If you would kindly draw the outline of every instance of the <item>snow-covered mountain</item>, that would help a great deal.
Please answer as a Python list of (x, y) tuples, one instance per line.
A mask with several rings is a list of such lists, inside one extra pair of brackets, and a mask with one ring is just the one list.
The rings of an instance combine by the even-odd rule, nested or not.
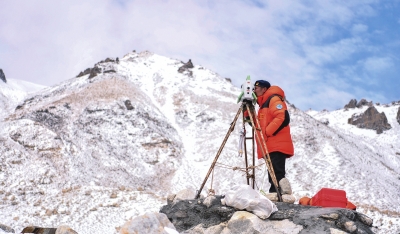
[[(27, 225), (46, 226), (68, 225), (80, 233), (117, 233), (118, 228), (127, 220), (148, 211), (158, 211), (166, 202), (167, 195), (186, 188), (198, 190), (240, 106), (236, 101), (240, 90), (218, 74), (196, 64), (191, 68), (179, 69), (185, 63), (148, 52), (132, 52), (117, 61), (111, 59), (95, 64), (97, 75), (92, 73), (68, 80), (56, 86), (43, 88), (34, 93), (21, 92), (21, 98), (11, 100), (10, 96), (4, 95), (5, 84), (0, 85), (0, 101), (5, 109), (0, 132), (0, 171), (1, 185), (0, 222), (20, 230)], [(400, 127), (395, 118), (395, 111), (399, 104), (376, 107), (388, 116), (392, 129), (378, 135), (372, 130), (359, 129), (346, 123), (352, 113), (362, 112), (364, 108), (329, 112), (304, 112), (290, 105), (291, 123), (296, 155), (287, 161), (287, 176), (291, 182), (296, 197), (311, 196), (324, 187), (346, 190), (348, 199), (357, 205), (359, 211), (373, 218), (379, 233), (397, 233), (400, 228), (400, 200), (397, 195), (400, 190), (399, 142)], [(239, 131), (243, 124), (238, 121), (225, 146), (215, 168), (212, 187), (218, 194), (222, 194), (236, 184), (246, 183), (246, 178), (241, 170), (232, 170), (233, 166), (244, 168), (244, 159), (238, 155)], [(261, 165), (256, 172), (257, 186), (267, 189), (263, 183), (264, 169)], [(211, 177), (203, 190), (204, 195), (211, 186)], [(322, 124), (321, 119), (329, 119), (329, 125)]]

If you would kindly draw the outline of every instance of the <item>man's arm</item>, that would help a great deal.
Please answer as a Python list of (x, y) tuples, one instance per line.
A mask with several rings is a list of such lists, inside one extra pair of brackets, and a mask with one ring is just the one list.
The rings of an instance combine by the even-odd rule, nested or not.
[(269, 110), (273, 117), (272, 121), (269, 123), (265, 130), (267, 137), (273, 136), (273, 135), (278, 129), (281, 126), (285, 119), (285, 114), (286, 106), (285, 104), (279, 97), (275, 96), (270, 101)]

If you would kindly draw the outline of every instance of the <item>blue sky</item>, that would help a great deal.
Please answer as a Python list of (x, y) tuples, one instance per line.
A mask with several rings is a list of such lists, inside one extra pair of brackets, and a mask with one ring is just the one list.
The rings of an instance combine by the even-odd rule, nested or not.
[(148, 50), (157, 54), (185, 61), (191, 59), (195, 64), (204, 66), (232, 80), (234, 85), (239, 86), (249, 74), (253, 79), (264, 79), (283, 88), (289, 101), (301, 109), (331, 110), (343, 107), (352, 98), (384, 103), (400, 100), (400, 0), (354, 0), (350, 1), (332, 0), (255, 1), (250, 0), (230, 1), (161, 0), (157, 1), (133, 0), (90, 0), (84, 1), (72, 0), (63, 2), (47, 0), (27, 1), (16, 0), (3, 2), (0, 11), (0, 66), (8, 78), (24, 80), (44, 85), (53, 85), (75, 76), (81, 71), (108, 57), (120, 57), (133, 50), (139, 51)]

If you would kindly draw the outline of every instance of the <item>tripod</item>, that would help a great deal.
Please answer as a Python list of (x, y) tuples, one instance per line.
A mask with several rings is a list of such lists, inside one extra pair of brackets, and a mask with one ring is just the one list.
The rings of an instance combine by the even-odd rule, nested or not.
[[(255, 164), (254, 143), (254, 135), (261, 150), (264, 161), (265, 159), (267, 169), (272, 180), (274, 186), (277, 192), (279, 202), (282, 202), (282, 197), (280, 193), (279, 185), (275, 175), (271, 160), (267, 148), (264, 136), (261, 130), (259, 120), (255, 117), (256, 115), (254, 106), (250, 100), (244, 100), (241, 105), (233, 121), (230, 126), (226, 135), (222, 143), (206, 176), (199, 189), (196, 194), (195, 199), (198, 199), (203, 188), (215, 166), (220, 155), (231, 133), (234, 129), (235, 125), (240, 114), (243, 110), (247, 110), (250, 117), (250, 121), (252, 128), (253, 137), (244, 139), (252, 139), (253, 145), (253, 165)], [(249, 178), (252, 178), (252, 186), (254, 190), (255, 178), (255, 168), (253, 167), (252, 175), (249, 174), (248, 167), (247, 154), (246, 143), (244, 143), (245, 160), (246, 166), (246, 171), (247, 183), (249, 186)], [(244, 116), (243, 121), (244, 123)]]

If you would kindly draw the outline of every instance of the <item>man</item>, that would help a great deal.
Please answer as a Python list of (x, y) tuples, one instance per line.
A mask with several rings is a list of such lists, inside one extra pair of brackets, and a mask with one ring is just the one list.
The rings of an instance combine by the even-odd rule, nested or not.
[[(289, 115), (286, 104), (284, 100), (285, 95), (283, 90), (277, 86), (271, 86), (269, 82), (264, 80), (257, 80), (254, 85), (254, 92), (257, 97), (257, 102), (260, 107), (258, 111), (258, 118), (260, 123), (260, 127), (266, 143), (276, 177), (282, 194), (292, 194), (290, 183), (285, 177), (285, 165), (286, 159), (294, 155), (294, 149), (289, 126)], [(277, 192), (273, 183), (270, 175), (269, 180), (271, 186), (268, 192), (272, 193)], [(262, 152), (258, 144), (258, 159), (263, 158)]]

